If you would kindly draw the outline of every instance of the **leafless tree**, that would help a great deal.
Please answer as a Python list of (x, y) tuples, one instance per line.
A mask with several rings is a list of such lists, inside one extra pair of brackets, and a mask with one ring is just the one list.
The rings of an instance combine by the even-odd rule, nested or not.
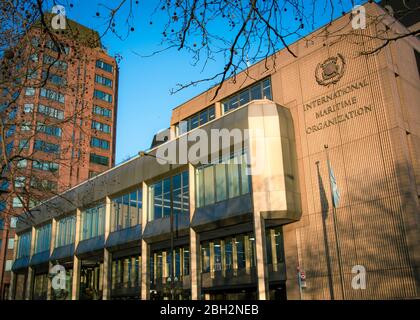
[[(83, 47), (76, 45), (77, 31), (67, 27), (65, 32), (54, 30), (51, 25), (52, 16), (45, 9), (46, 3), (40, 0), (26, 1), (15, 0), (0, 2), (0, 157), (0, 217), (8, 229), (12, 217), (20, 216), (22, 220), (31, 219), (33, 207), (41, 201), (56, 195), (70, 186), (57, 184), (58, 166), (68, 166), (76, 161), (84, 162), (87, 155), (73, 156), (86, 141), (72, 135), (75, 127), (87, 136), (87, 125), (91, 115), (82, 99), (86, 90), (85, 83), (76, 79), (68, 79), (68, 69), (79, 60), (89, 59)], [(72, 108), (67, 101), (65, 110), (33, 103), (36, 94), (58, 103), (63, 103), (65, 99), (72, 97)]]
[[(355, 6), (366, 1), (343, 0), (184, 0), (159, 0), (150, 17), (150, 26), (155, 28), (154, 21), (166, 21), (163, 26), (159, 24), (155, 27), (161, 28), (161, 48), (148, 56), (153, 56), (167, 50), (183, 50), (191, 54), (193, 64), (204, 69), (213, 60), (224, 59), (224, 68), (209, 76), (176, 85), (172, 93), (206, 82), (216, 85), (215, 98), (227, 78), (235, 82), (238, 72), (247, 71), (249, 66), (258, 61), (265, 60), (267, 69), (276, 67), (276, 51), (285, 48), (293, 58), (298, 56), (290, 46), (293, 41), (304, 38), (309, 42), (314, 41), (316, 36), (331, 39), (345, 38), (360, 43), (371, 43), (375, 39), (371, 47), (361, 49), (359, 54), (364, 55), (375, 54), (392, 42), (411, 36), (418, 36), (420, 32), (419, 24), (413, 29), (400, 32), (391, 31), (392, 27), (409, 17), (420, 14), (420, 0), (382, 1), (386, 13), (366, 16), (366, 27), (370, 32), (355, 29), (350, 31), (335, 30), (331, 32), (330, 27), (333, 20), (342, 15), (348, 15), (348, 25), (352, 24), (352, 19), (357, 19), (358, 11)], [(103, 5), (97, 15), (103, 18), (106, 27), (103, 35), (110, 31), (122, 40), (133, 31), (139, 16), (135, 6), (142, 6), (145, 1), (120, 0), (112, 7)], [(316, 28), (319, 19), (327, 23), (318, 32), (312, 33)], [(118, 19), (125, 22), (122, 26), (115, 25)], [(396, 18), (389, 20), (389, 14)], [(398, 5), (392, 8), (389, 3)]]

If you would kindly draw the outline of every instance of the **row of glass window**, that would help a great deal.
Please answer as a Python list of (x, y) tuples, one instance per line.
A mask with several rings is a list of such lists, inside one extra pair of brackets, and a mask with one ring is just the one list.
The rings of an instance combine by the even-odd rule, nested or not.
[(201, 243), (201, 268), (203, 273), (223, 271), (244, 269), (247, 267), (251, 268), (256, 266), (255, 245), (255, 238), (253, 233), (248, 233), (246, 234), (241, 234), (226, 238), (207, 241)]
[(94, 114), (110, 118), (112, 117), (112, 111), (106, 108), (99, 106), (95, 105), (93, 108), (93, 112)]
[(105, 204), (99, 204), (99, 205), (83, 210), (81, 214), (81, 240), (84, 240), (96, 237), (104, 234), (105, 228)]
[(113, 82), (112, 80), (105, 77), (101, 76), (97, 74), (95, 74), (95, 82), (104, 86), (106, 86), (112, 88), (113, 84)]
[(54, 102), (64, 103), (65, 101), (65, 95), (61, 93), (50, 89), (42, 88), (41, 87), (40, 93), (40, 97), (43, 97), (49, 100), (56, 101)]
[(113, 259), (112, 264), (111, 281), (112, 289), (119, 289), (123, 288), (126, 289), (131, 288), (135, 288), (140, 286), (141, 276), (140, 267), (141, 269), (141, 256), (137, 255), (130, 256), (121, 258)]
[(16, 254), (17, 259), (30, 256), (31, 242), (31, 231), (24, 233), (19, 236), (18, 241), (17, 256)]
[(109, 164), (109, 158), (105, 156), (98, 155), (94, 153), (91, 153), (90, 156), (90, 163), (100, 164), (101, 165), (108, 166)]
[(54, 153), (56, 154), (60, 152), (60, 145), (48, 142), (41, 140), (35, 140), (34, 145), (34, 150), (49, 153)]
[(109, 141), (97, 138), (98, 137), (92, 137), (91, 140), (91, 146), (94, 147), (95, 147), (108, 150), (110, 148), (110, 144)]
[(48, 135), (59, 137), (61, 137), (62, 133), (62, 129), (59, 127), (54, 126), (45, 124), (40, 122), (37, 122), (37, 131), (40, 132), (44, 133)]
[(191, 116), (186, 119), (182, 120), (176, 127), (177, 135), (180, 135), (200, 126), (214, 119), (215, 117), (215, 106), (213, 105), (209, 107), (192, 116)]
[(92, 129), (93, 129), (106, 133), (110, 133), (111, 131), (111, 126), (94, 120), (92, 120)]
[(142, 189), (137, 189), (132, 192), (116, 197), (111, 200), (111, 232), (120, 230), (140, 224), (141, 224), (142, 200)]
[[(163, 249), (161, 250), (157, 250), (152, 252), (150, 256), (150, 277), (151, 283), (162, 282), (162, 280), (169, 281), (173, 281), (170, 278), (171, 274), (172, 262), (172, 257), (170, 249)], [(174, 256), (174, 267), (173, 271), (175, 282), (181, 280), (183, 276), (186, 276), (190, 274), (190, 254), (188, 246), (183, 246), (174, 248), (173, 252)]]
[(49, 71), (45, 71), (45, 69), (42, 73), (42, 81), (46, 80), (58, 86), (65, 86), (66, 84), (66, 79), (63, 77), (53, 73)]
[[(66, 62), (53, 57), (46, 54), (44, 54), (43, 57), (43, 63), (48, 65), (52, 65), (52, 66), (62, 70), (65, 71), (66, 71), (68, 66)], [(37, 58), (36, 59), (37, 61)]]
[(94, 89), (94, 98), (99, 99), (105, 101), (109, 103), (112, 103), (112, 95), (96, 89)]
[(196, 206), (198, 208), (243, 195), (250, 193), (250, 177), (247, 171), (247, 153), (241, 153), (239, 154), (235, 154), (226, 159), (222, 159), (219, 163), (204, 165), (196, 169)]
[(76, 215), (72, 215), (61, 219), (57, 221), (57, 230), (55, 243), (55, 247), (60, 247), (72, 244), (75, 240), (76, 224)]
[[(168, 177), (149, 186), (149, 215), (148, 220), (150, 221), (170, 216), (171, 210), (171, 196), (170, 192), (171, 186), (171, 178)], [(189, 175), (187, 170), (182, 173), (172, 176), (173, 200), (173, 212), (175, 216), (184, 213), (189, 213)]]
[(60, 120), (64, 119), (64, 111), (48, 106), (42, 105), (43, 104), (39, 104), (38, 107), (38, 112), (49, 117), (55, 118)]
[(50, 223), (36, 229), (36, 233), (35, 238), (36, 236), (35, 242), (35, 246), (34, 250), (35, 254), (38, 253), (51, 250), (50, 249), (51, 237), (51, 223)]
[(253, 100), (264, 99), (262, 98), (272, 100), (271, 83), (270, 78), (260, 81), (223, 101), (222, 102), (223, 109), (224, 113), (228, 112), (237, 108)]
[(112, 73), (113, 71), (113, 66), (101, 60), (97, 60), (96, 63), (96, 67), (97, 67), (105, 71)]
[(33, 170), (34, 169), (40, 170), (42, 171), (57, 172), (59, 169), (59, 164), (53, 162), (47, 161), (38, 160), (34, 160), (32, 163)]

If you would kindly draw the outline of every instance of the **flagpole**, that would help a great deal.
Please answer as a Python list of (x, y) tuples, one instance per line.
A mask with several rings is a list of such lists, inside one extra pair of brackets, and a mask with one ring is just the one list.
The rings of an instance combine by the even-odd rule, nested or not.
[[(333, 224), (335, 236), (336, 249), (337, 253), (340, 278), (342, 295), (342, 299), (345, 300), (346, 298), (345, 294), (344, 285), (343, 273), (341, 256), (340, 243), (338, 231), (337, 227), (336, 212), (336, 205), (335, 207), (333, 188), (331, 181), (331, 177), (329, 176), (330, 186), (332, 205), (333, 203)], [(324, 145), (324, 147), (326, 154), (328, 167), (328, 171), (329, 175), (330, 175), (330, 163), (328, 149), (328, 145)]]

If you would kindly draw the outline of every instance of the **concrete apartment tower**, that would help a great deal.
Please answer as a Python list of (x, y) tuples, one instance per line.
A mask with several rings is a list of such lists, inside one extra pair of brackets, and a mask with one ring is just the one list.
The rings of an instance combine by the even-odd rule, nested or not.
[[(5, 119), (13, 117), (17, 125), (10, 125), (10, 133), (5, 138), (8, 152), (28, 156), (19, 165), (20, 174), (2, 187), (22, 189), (30, 189), (35, 196), (35, 202), (48, 198), (82, 182), (112, 167), (115, 162), (115, 148), (118, 88), (118, 68), (116, 60), (108, 54), (102, 45), (97, 32), (68, 19), (64, 30), (55, 31), (50, 25), (53, 15), (45, 15), (44, 19), (48, 24), (49, 32), (35, 24), (30, 30), (28, 45), (24, 45), (23, 51), (29, 53), (29, 58), (23, 67), (34, 72), (29, 75), (39, 80), (47, 79), (45, 84), (23, 88), (13, 105), (8, 104), (7, 97), (1, 101), (0, 114)], [(15, 196), (6, 193), (0, 196), (0, 299), (4, 297), (9, 285), (14, 245), (14, 230), (19, 212), (23, 210), (21, 201)]]

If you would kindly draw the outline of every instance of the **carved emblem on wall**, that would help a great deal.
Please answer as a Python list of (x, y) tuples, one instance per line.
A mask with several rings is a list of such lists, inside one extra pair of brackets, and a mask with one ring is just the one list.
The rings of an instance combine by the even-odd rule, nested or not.
[(323, 63), (319, 63), (316, 68), (315, 72), (316, 82), (320, 85), (328, 86), (332, 84), (336, 84), (342, 77), (344, 73), (346, 63), (344, 57), (338, 52), (337, 56), (326, 59)]

